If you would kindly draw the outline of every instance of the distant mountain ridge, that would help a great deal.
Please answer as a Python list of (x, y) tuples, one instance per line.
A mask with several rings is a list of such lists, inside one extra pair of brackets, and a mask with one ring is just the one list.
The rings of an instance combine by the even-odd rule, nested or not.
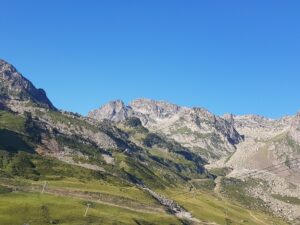
[[(194, 107), (192, 108), (179, 106), (165, 101), (159, 101), (148, 99), (137, 99), (126, 105), (120, 100), (112, 101), (95, 110), (91, 111), (88, 116), (99, 121), (108, 120), (118, 123), (123, 121), (131, 117), (135, 117), (139, 118), (144, 126), (153, 131), (161, 134), (177, 141), (194, 152), (199, 154), (211, 162), (215, 162), (222, 158), (227, 162), (231, 162), (231, 155), (251, 140), (256, 143), (251, 145), (251, 149), (259, 142), (270, 140), (278, 135), (285, 134), (294, 141), (299, 144), (300, 138), (299, 134), (300, 120), (300, 112), (295, 116), (288, 116), (277, 119), (271, 119), (257, 115), (238, 115), (226, 114), (222, 116), (217, 116), (203, 108)], [(230, 156), (230, 159), (225, 158)], [(243, 162), (238, 160), (236, 162)]]
[[(236, 131), (232, 123), (221, 117), (215, 115), (203, 108), (194, 107), (194, 108), (183, 107), (164, 101), (159, 101), (148, 99), (138, 99), (133, 101), (127, 106), (120, 100), (110, 102), (104, 105), (97, 110), (91, 111), (88, 116), (99, 121), (106, 119), (116, 122), (120, 122), (130, 117), (135, 117), (139, 118), (144, 126), (154, 131), (162, 134), (179, 142), (186, 147), (190, 148), (195, 152), (201, 153), (206, 159), (213, 160), (217, 159), (235, 150), (235, 145), (242, 141), (243, 141), (243, 136)], [(204, 150), (209, 148), (209, 151)]]
[[(268, 202), (268, 207), (278, 214), (287, 217), (297, 217), (299, 208), (283, 204), (273, 197), (271, 193), (275, 193), (283, 196), (288, 193), (300, 199), (300, 113), (294, 116), (287, 116), (277, 119), (271, 119), (257, 115), (238, 115), (226, 114), (222, 116), (217, 116), (205, 109), (196, 107), (192, 108), (178, 106), (174, 104), (163, 101), (158, 101), (147, 99), (136, 99), (127, 106), (120, 100), (111, 102), (89, 113), (89, 117), (100, 121), (104, 119), (119, 123), (131, 117), (136, 117), (140, 119), (143, 125), (151, 131), (162, 135), (168, 138), (176, 141), (196, 154), (204, 158), (210, 163), (206, 168), (232, 168), (231, 176), (235, 177), (244, 176), (248, 173), (256, 175), (256, 178), (261, 179), (268, 183), (268, 189), (263, 190), (259, 187), (251, 189), (251, 195), (259, 197)], [(266, 171), (261, 173), (266, 168), (271, 168), (271, 172)], [(289, 189), (296, 184), (297, 188)], [(257, 175), (255, 171), (259, 171)]]

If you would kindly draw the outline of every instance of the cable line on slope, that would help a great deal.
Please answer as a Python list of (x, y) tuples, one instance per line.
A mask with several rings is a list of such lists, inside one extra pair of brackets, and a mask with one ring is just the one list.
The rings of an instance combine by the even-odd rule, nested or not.
[[(294, 158), (296, 159), (287, 160), (283, 162), (276, 165), (271, 166), (267, 167), (264, 168), (259, 170), (260, 171), (254, 171), (237, 176), (234, 178), (241, 178), (253, 175), (255, 175), (266, 172), (266, 171), (269, 172), (275, 171), (279, 169), (283, 168), (287, 166), (286, 163), (289, 163), (288, 167), (289, 166), (290, 166), (294, 164), (295, 163), (296, 163), (296, 164), (300, 162), (300, 158)], [(294, 162), (295, 160), (296, 162)]]

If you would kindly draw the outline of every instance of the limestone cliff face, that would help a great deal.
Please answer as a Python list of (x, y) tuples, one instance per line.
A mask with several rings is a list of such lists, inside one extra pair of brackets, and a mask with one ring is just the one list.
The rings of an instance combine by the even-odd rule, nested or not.
[(56, 109), (51, 102), (47, 97), (45, 91), (42, 89), (38, 89), (28, 80), (21, 75), (12, 65), (8, 63), (3, 60), (0, 60), (0, 94), (1, 98), (0, 100), (2, 105), (4, 105), (11, 100), (22, 101), (30, 101), (41, 106), (46, 107), (52, 109)]

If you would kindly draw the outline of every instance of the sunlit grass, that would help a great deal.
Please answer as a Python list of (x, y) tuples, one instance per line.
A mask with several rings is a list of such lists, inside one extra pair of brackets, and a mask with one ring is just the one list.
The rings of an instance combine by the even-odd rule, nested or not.
[(139, 221), (142, 225), (144, 220), (154, 224), (180, 224), (178, 220), (174, 217), (165, 213), (146, 213), (133, 211), (128, 209), (95, 203), (92, 203), (92, 205), (88, 212), (88, 216), (84, 218), (87, 202), (77, 199), (62, 197), (58, 197), (46, 194), (28, 193), (10, 193), (8, 194), (1, 194), (0, 209), (0, 218), (1, 224), (5, 225), (28, 224), (32, 225), (53, 224), (70, 225), (95, 224), (139, 224), (135, 221)]

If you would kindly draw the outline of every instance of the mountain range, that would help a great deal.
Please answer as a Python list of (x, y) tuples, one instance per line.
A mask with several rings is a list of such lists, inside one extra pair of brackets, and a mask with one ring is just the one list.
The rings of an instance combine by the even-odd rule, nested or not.
[[(120, 216), (112, 222), (103, 216), (83, 218), (82, 223), (97, 224), (100, 219), (103, 224), (300, 224), (300, 113), (278, 119), (271, 119), (256, 115), (235, 115), (229, 114), (218, 116), (201, 107), (185, 107), (164, 101), (145, 99), (136, 99), (127, 105), (121, 100), (112, 101), (92, 111), (86, 116), (57, 109), (48, 98), (45, 91), (37, 88), (11, 65), (4, 60), (0, 60), (0, 154), (0, 189), (11, 188), (11, 193), (5, 195), (9, 202), (16, 188), (27, 194), (29, 189), (35, 190), (39, 182), (49, 182), (48, 194), (56, 196), (65, 192), (65, 197), (80, 198), (95, 204), (95, 214), (97, 201), (92, 196), (97, 195), (102, 204), (133, 211), (125, 218)], [(49, 217), (43, 222), (35, 221), (31, 224), (48, 224), (52, 221), (58, 224), (75, 224), (62, 217), (56, 220)], [(139, 214), (150, 210), (153, 216), (145, 218)], [(9, 224), (11, 219), (1, 218)], [(94, 184), (94, 188), (88, 189), (89, 184)], [(190, 199), (183, 198), (190, 194)]]

